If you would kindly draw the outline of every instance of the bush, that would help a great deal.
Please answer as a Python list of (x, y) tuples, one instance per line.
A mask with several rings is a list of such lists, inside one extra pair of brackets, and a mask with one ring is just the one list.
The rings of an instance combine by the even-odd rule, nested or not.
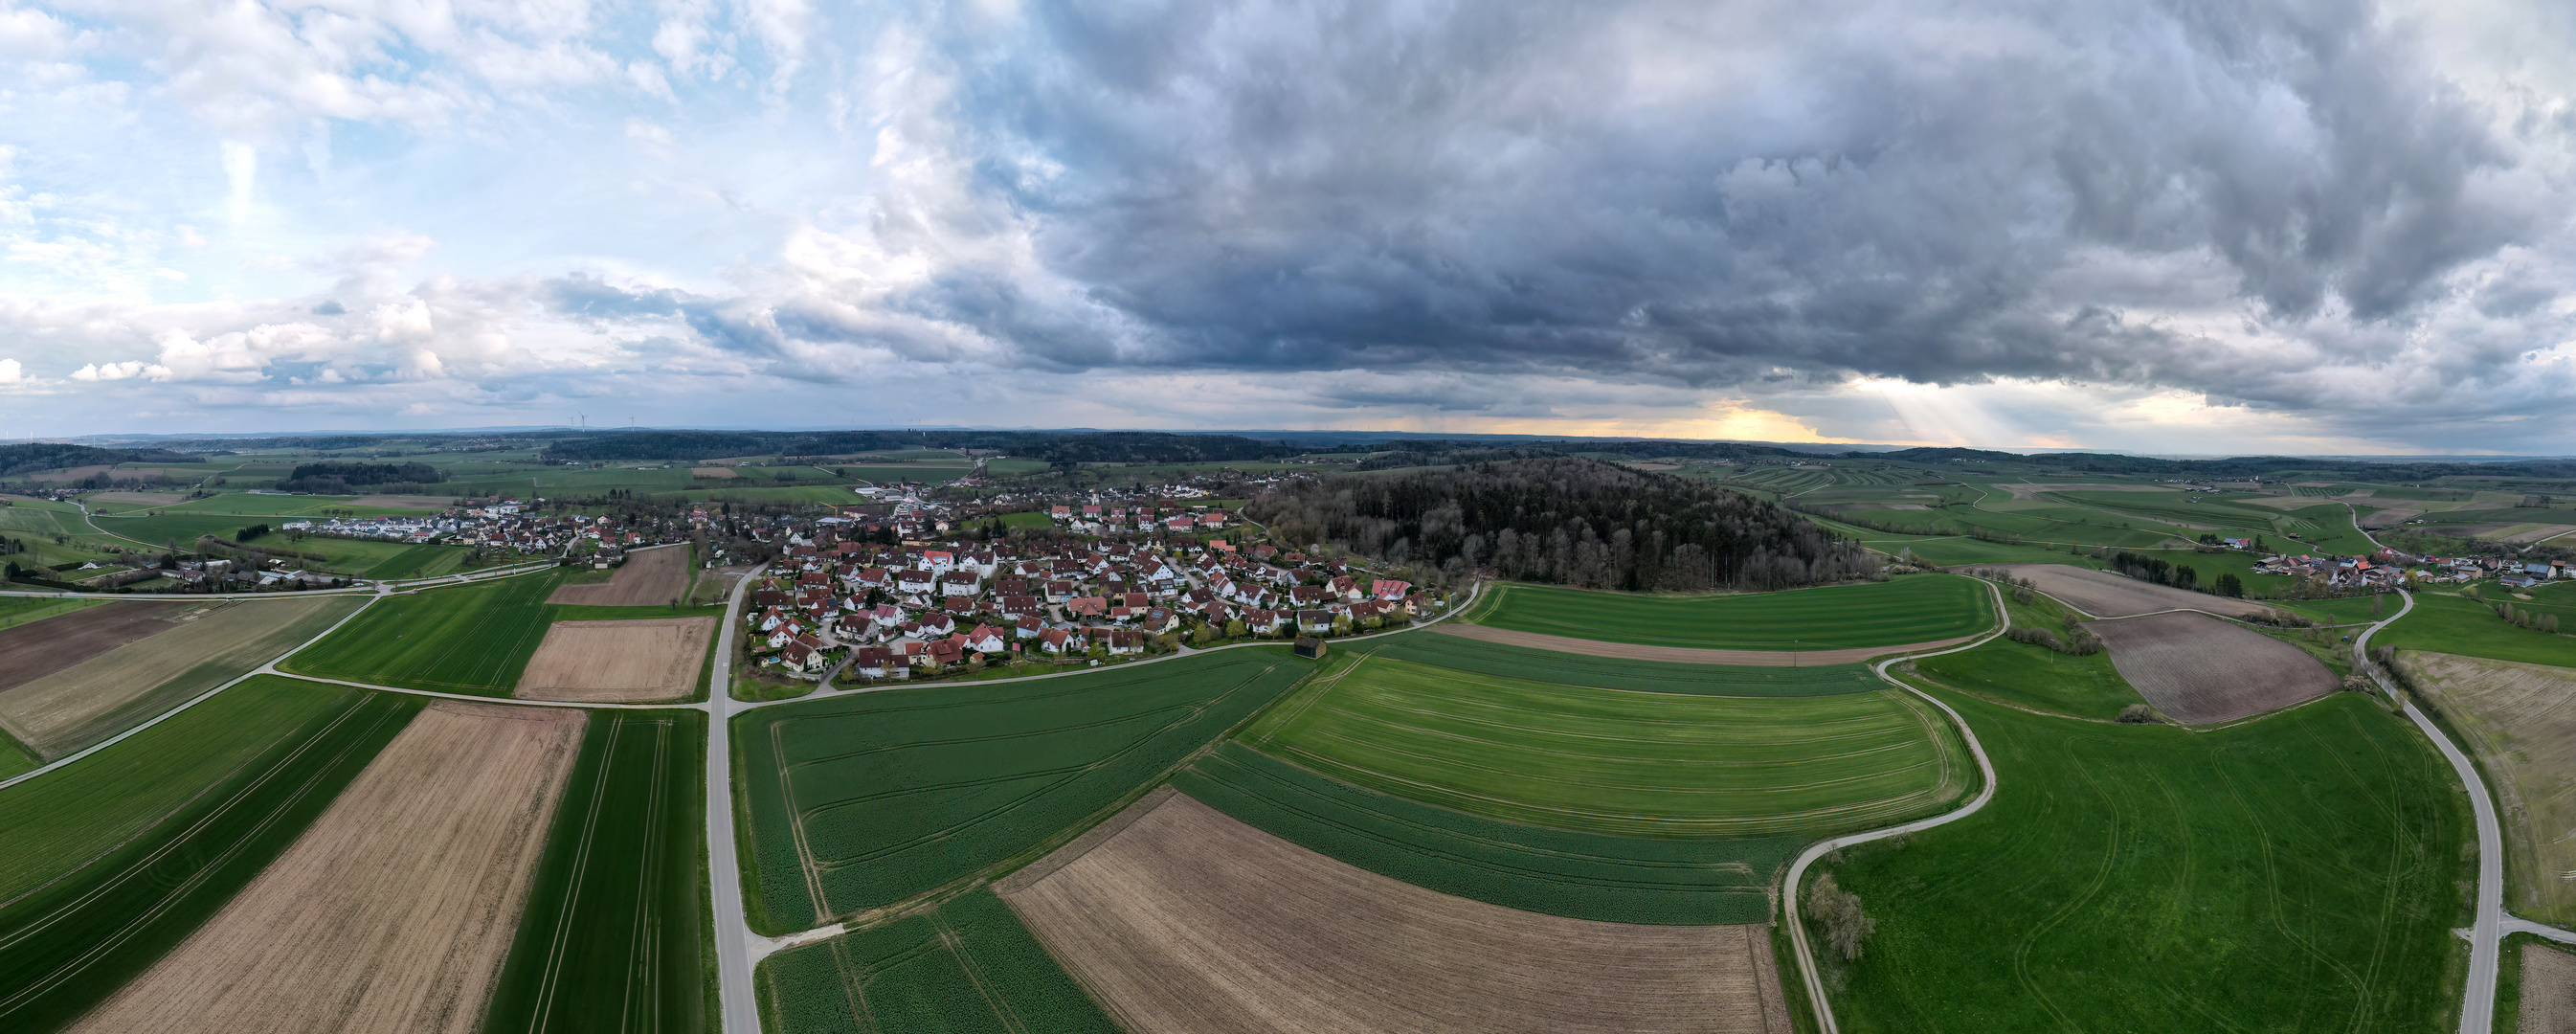
[(2123, 724), (2155, 724), (2161, 721), (2150, 706), (2142, 703), (2133, 703), (2125, 707), (2120, 711), (2115, 720)]
[(2066, 644), (2053, 632), (2047, 629), (2021, 626), (2013, 626), (2007, 630), (2006, 636), (2014, 641), (2031, 645), (2040, 646), (2055, 652), (2067, 652)]
[(1821, 929), (1828, 944), (1849, 961), (1856, 961), (1862, 957), (1864, 943), (1875, 927), (1875, 920), (1867, 916), (1857, 895), (1840, 889), (1832, 874), (1821, 875), (1811, 888), (1808, 909), (1811, 918)]

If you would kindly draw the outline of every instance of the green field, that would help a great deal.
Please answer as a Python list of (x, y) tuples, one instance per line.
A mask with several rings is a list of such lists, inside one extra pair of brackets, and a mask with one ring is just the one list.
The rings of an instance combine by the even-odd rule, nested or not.
[[(296, 553), (318, 553), (327, 559), (311, 563), (315, 569), (363, 578), (430, 577), (451, 572), (462, 562), (467, 551), (463, 547), (313, 536), (295, 539), (274, 532), (251, 545)], [(244, 514), (164, 511), (156, 515), (92, 518), (97, 529), (133, 544), (192, 550), (201, 536), (210, 535), (232, 541), (241, 527), (259, 523), (278, 523), (277, 517)], [(241, 496), (224, 498), (278, 498)]]
[(1754, 594), (1658, 596), (1586, 591), (1525, 584), (1502, 584), (1491, 587), (1466, 618), (1492, 627), (1578, 638), (1660, 646), (1720, 648), (1783, 648), (1795, 642), (1818, 647), (1892, 646), (1973, 634), (1990, 628), (1993, 620), (1986, 588), (1974, 579), (1946, 575), (1916, 575), (1881, 582)]
[(1006, 528), (1048, 528), (1053, 526), (1054, 522), (1048, 514), (1032, 511), (1004, 514), (999, 517)]
[(37, 597), (0, 597), (0, 630), (26, 624), (92, 607), (108, 601), (100, 599), (51, 598)]
[(466, 585), (428, 589), (384, 598), (324, 640), (279, 662), (282, 671), (384, 686), (507, 697), (553, 622), (571, 620), (612, 620), (721, 614), (721, 608), (617, 607), (553, 605), (545, 602), (562, 578), (555, 570), (541, 571)]
[(578, 761), (568, 780), (512, 946), (480, 1028), (488, 1034), (519, 1032), (636, 1032), (704, 1030), (711, 1027), (716, 1006), (709, 943), (704, 835), (706, 717), (699, 711), (593, 711)]
[(1670, 663), (1584, 655), (1491, 643), (1428, 631), (1369, 641), (1361, 650), (1371, 656), (1408, 660), (1462, 671), (1608, 689), (1746, 697), (1795, 697), (1878, 691), (1885, 686), (1862, 664), (1842, 664), (1784, 668)]
[(1609, 922), (1677, 925), (1767, 922), (1773, 913), (1769, 890), (1781, 867), (1809, 840), (1801, 835), (1742, 838), (1662, 838), (1580, 833), (1509, 823), (1416, 802), (1341, 783), (1230, 741), (1175, 776), (1173, 786), (1235, 818), (1322, 854), (1405, 882), (1521, 910)]
[(54, 1031), (74, 1021), (191, 934), (287, 847), (421, 707), (419, 700), (264, 677), (244, 684), (112, 749), (0, 793), (0, 817), (17, 849), (0, 859), (12, 880), (0, 918), (0, 1025), (13, 1031)]
[(746, 881), (754, 928), (775, 933), (811, 928), (826, 919), (915, 897), (1044, 847), (1050, 839), (1107, 814), (1198, 748), (1224, 734), (1312, 670), (1313, 665), (1278, 647), (1233, 650), (1044, 680), (949, 685), (813, 699), (763, 708), (734, 719), (747, 836)]
[[(2414, 593), (2412, 611), (2372, 636), (2372, 648), (2381, 646), (2457, 654), (2537, 664), (2576, 667), (2576, 636), (2520, 628), (2497, 616), (2491, 605), (2451, 595)], [(2576, 622), (2562, 621), (2562, 627), (2576, 632)]]
[(790, 1034), (910, 1034), (933, 1031), (960, 1034), (1117, 1034), (1118, 1027), (1060, 967), (999, 898), (980, 889), (931, 911), (776, 954), (762, 961), (755, 978), (765, 1030)]
[[(2402, 604), (2394, 594), (2369, 595), (2307, 600), (2283, 600), (2270, 604), (2331, 625), (2368, 624), (2397, 613)], [(2425, 597), (2419, 594), (2417, 598), (2419, 607)]]
[(2435, 1031), (2453, 1023), (2467, 946), (2449, 931), (2464, 924), (2471, 880), (2466, 803), (2448, 766), (2411, 726), (2357, 693), (2217, 731), (2065, 721), (1945, 694), (1975, 729), (1998, 771), (1997, 794), (1981, 813), (1904, 839), (1855, 846), (1810, 873), (1831, 872), (1877, 922), (1860, 960), (1849, 964), (1818, 944), (1842, 1030), (1855, 1032), (2182, 1031)]
[[(344, 516), (414, 516), (437, 512), (437, 508), (351, 506), (360, 496), (303, 496), (228, 492), (221, 494), (149, 509), (165, 517), (181, 515), (247, 517), (254, 519), (237, 523), (257, 523), (259, 518), (335, 515)], [(427, 498), (453, 498), (465, 494), (449, 491), (446, 485), (428, 486)], [(283, 523), (272, 519), (268, 523)]]
[[(2113, 718), (2126, 706), (2144, 701), (2116, 670), (2107, 651), (2078, 657), (2000, 637), (1968, 650), (1925, 657), (1909, 662), (1910, 667), (1944, 686), (2012, 705), (2080, 717)], [(2066, 636), (2064, 620), (2072, 611), (2045, 594), (2033, 593), (2030, 603), (2006, 602), (2014, 626), (2044, 628)]]
[(1746, 837), (1793, 833), (1822, 834), (1872, 828), (1939, 810), (1975, 781), (1975, 770), (1944, 719), (1911, 695), (1889, 691), (1795, 698), (1704, 696), (1608, 690), (1462, 672), (1373, 656), (1336, 666), (1258, 720), (1242, 738), (1256, 749), (1354, 786), (1503, 821), (1579, 832), (1658, 837)]

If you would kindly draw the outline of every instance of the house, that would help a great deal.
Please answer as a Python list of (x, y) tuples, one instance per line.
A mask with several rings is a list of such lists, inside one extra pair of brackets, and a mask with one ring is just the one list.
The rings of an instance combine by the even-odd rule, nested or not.
[(942, 575), (939, 583), (942, 594), (949, 597), (964, 597), (971, 598), (981, 593), (981, 577), (971, 571), (955, 570)]
[(1000, 653), (1008, 651), (1008, 640), (1001, 632), (990, 625), (980, 624), (965, 636), (965, 648), (982, 653)]
[(1107, 613), (1109, 603), (1104, 597), (1073, 597), (1064, 602), (1068, 612), (1078, 617), (1100, 617)]
[(1167, 633), (1178, 628), (1181, 622), (1177, 613), (1171, 610), (1159, 607), (1145, 610), (1137, 618), (1138, 627), (1145, 632), (1153, 634)]
[(1015, 638), (1024, 639), (1037, 638), (1046, 630), (1041, 618), (1033, 614), (1019, 617), (1013, 622)]
[(929, 571), (915, 568), (902, 571), (895, 575), (896, 591), (906, 594), (927, 594), (935, 590), (938, 576)]
[(1281, 611), (1270, 609), (1252, 609), (1245, 614), (1244, 619), (1247, 629), (1251, 634), (1266, 636), (1278, 634), (1290, 621), (1289, 615)]
[(927, 664), (934, 670), (941, 669), (964, 662), (965, 646), (961, 637), (952, 637), (935, 640), (928, 643), (925, 655)]
[(1372, 581), (1369, 593), (1371, 599), (1381, 602), (1391, 603), (1400, 602), (1411, 591), (1411, 583), (1400, 580), (1377, 579)]
[(877, 679), (886, 677), (889, 669), (895, 666), (895, 655), (893, 650), (885, 647), (863, 647), (853, 651), (850, 669), (855, 671), (861, 678)]
[(800, 672), (810, 672), (824, 667), (823, 644), (808, 633), (797, 636), (783, 647), (780, 656), (781, 665)]
[(1080, 653), (1089, 650), (1089, 639), (1080, 630), (1067, 628), (1046, 629), (1039, 637), (1041, 649), (1050, 654)]
[(1110, 629), (1105, 632), (1105, 643), (1108, 653), (1114, 656), (1140, 654), (1145, 650), (1146, 635), (1142, 632), (1128, 629)]
[(955, 623), (949, 615), (935, 612), (925, 615), (918, 623), (918, 634), (927, 637), (947, 636), (955, 631)]
[(1335, 614), (1328, 610), (1297, 610), (1296, 627), (1298, 632), (1306, 634), (1326, 634), (1332, 630)]

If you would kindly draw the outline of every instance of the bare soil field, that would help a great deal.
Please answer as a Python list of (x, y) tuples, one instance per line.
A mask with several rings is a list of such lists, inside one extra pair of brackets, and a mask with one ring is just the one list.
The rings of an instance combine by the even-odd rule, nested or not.
[(2550, 946), (2531, 944), (2522, 948), (2517, 1034), (2576, 1034), (2576, 954)]
[(682, 699), (695, 691), (707, 646), (718, 625), (714, 616), (663, 619), (559, 622), (552, 624), (512, 693), (519, 698), (591, 703), (638, 703)]
[(67, 668), (131, 642), (179, 627), (168, 620), (193, 609), (185, 604), (119, 601), (0, 631), (0, 692), (19, 686)]
[(2530, 919), (2563, 925), (2576, 921), (2576, 881), (2566, 877), (2576, 870), (2576, 670), (2439, 653), (2405, 651), (2399, 663), (2484, 760), (2501, 806), (2513, 911)]
[(692, 467), (692, 476), (698, 478), (734, 478), (740, 476), (738, 472), (732, 468), (719, 466)]
[(605, 606), (636, 606), (666, 604), (680, 596), (689, 584), (689, 548), (683, 545), (662, 547), (630, 552), (608, 582), (559, 586), (549, 598), (548, 603), (559, 604)]
[(2087, 624), (2103, 639), (2117, 672), (2168, 718), (2188, 724), (2209, 724), (2251, 716), (2334, 692), (2337, 683), (2332, 671), (2295, 646), (2200, 613), (2178, 612)]
[(1765, 926), (1644, 926), (1551, 917), (1445, 895), (1344, 864), (1268, 835), (1180, 794), (1135, 806), (1151, 810), (1104, 840), (1067, 846), (1084, 852), (1025, 885), (1005, 883), (1002, 895), (1052, 953), (1130, 1034), (1218, 1034), (1360, 1032), (1788, 1032), (1791, 1028)]
[(2540, 526), (2524, 532), (2502, 538), (2500, 541), (2519, 544), (2535, 542), (2560, 536), (2576, 530), (2576, 525), (2553, 524)]
[(1776, 667), (1809, 666), (1858, 662), (1883, 655), (1943, 648), (1971, 641), (1976, 635), (1902, 645), (1792, 651), (1764, 650), (1735, 650), (1641, 645), (1582, 639), (1452, 622), (1430, 626), (1433, 632), (1514, 646), (1590, 656), (1629, 658), (1673, 663)]
[(1976, 570), (1999, 569), (2032, 582), (2038, 590), (2097, 617), (2125, 617), (2178, 609), (2190, 609), (2246, 618), (2270, 613), (2270, 608), (2244, 600), (2161, 586), (2109, 572), (2057, 564), (2009, 564), (2001, 565), (1973, 565)]
[(307, 597), (181, 606), (169, 632), (132, 642), (62, 670), (0, 692), (0, 726), (48, 759), (69, 753), (117, 730), (102, 730), (102, 724), (114, 724), (124, 711), (156, 690), (204, 666), (213, 665), (212, 682), (189, 691), (200, 692), (273, 659), (319, 629), (298, 633), (297, 624), (319, 614), (344, 615), (361, 602), (350, 597)]
[(578, 753), (586, 713), (576, 710), (441, 701), (422, 711), (288, 850), (206, 925), (72, 1029), (84, 1032), (233, 1032), (275, 1034), (286, 1032), (472, 1032), (480, 1028), (492, 978), (508, 950), (562, 785)]

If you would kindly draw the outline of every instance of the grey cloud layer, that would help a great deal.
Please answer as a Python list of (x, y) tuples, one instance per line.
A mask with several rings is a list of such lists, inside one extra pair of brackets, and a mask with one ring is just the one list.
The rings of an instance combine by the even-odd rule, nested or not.
[[(2292, 410), (2336, 402), (2314, 370), (2407, 368), (2451, 387), (2511, 379), (2514, 357), (2564, 332), (2544, 304), (2563, 293), (2565, 266), (2526, 262), (2485, 278), (2461, 272), (2559, 232), (2555, 189), (2522, 168), (2528, 152), (2565, 152), (2564, 123), (2528, 122), (2502, 140), (2497, 116), (2410, 50), (2407, 26), (2362, 2), (2264, 4), (1346, 3), (1043, 5), (1002, 31), (962, 9), (924, 27), (924, 66), (950, 84), (941, 114), (980, 206), (943, 213), (953, 234), (1024, 233), (1037, 267), (960, 260), (877, 303), (934, 325), (965, 326), (1021, 363), (1062, 370), (1145, 363), (1193, 368), (1525, 371), (1699, 386), (1829, 381), (1857, 374), (1951, 384), (2001, 376), (2176, 387)], [(798, 300), (699, 305), (689, 319), (710, 338), (773, 353), (799, 340), (939, 351), (834, 313), (828, 288)]]

